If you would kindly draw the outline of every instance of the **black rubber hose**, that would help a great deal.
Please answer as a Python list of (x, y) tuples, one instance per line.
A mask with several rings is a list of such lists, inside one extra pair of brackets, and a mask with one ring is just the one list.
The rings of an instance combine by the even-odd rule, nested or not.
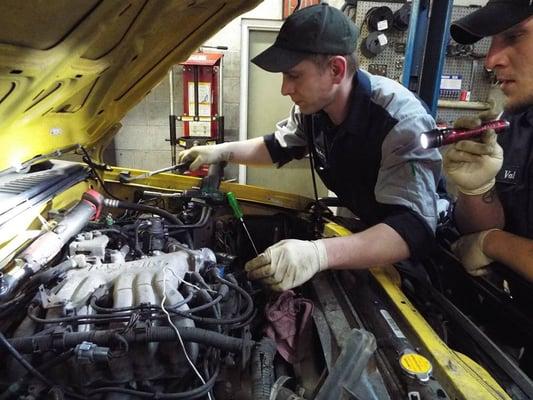
[(132, 313), (128, 312), (120, 312), (108, 314), (98, 314), (76, 315), (68, 317), (48, 318), (41, 318), (37, 316), (40, 307), (30, 306), (27, 311), (28, 317), (35, 322), (45, 324), (70, 322), (90, 320), (92, 321), (111, 322), (112, 320), (116, 320), (120, 321), (121, 318), (125, 318), (129, 319)]
[(88, 392), (88, 396), (92, 396), (103, 393), (114, 392), (133, 395), (143, 398), (170, 399), (196, 399), (204, 396), (212, 389), (221, 368), (217, 364), (217, 368), (211, 377), (202, 385), (194, 389), (185, 392), (169, 393), (153, 393), (140, 391), (118, 387), (102, 387)]
[(264, 337), (254, 350), (252, 357), (251, 369), (252, 389), (252, 398), (255, 400), (269, 400), (271, 391), (275, 380), (273, 360), (276, 353), (276, 345), (275, 341), (268, 337)]
[[(107, 330), (84, 332), (65, 332), (61, 334), (50, 334), (26, 337), (21, 337), (8, 339), (8, 343), (15, 349), (20, 352), (26, 354), (30, 354), (36, 351), (44, 352), (53, 350), (58, 351), (62, 351), (76, 346), (84, 341), (90, 342), (100, 346), (107, 346), (117, 333), (126, 339), (130, 343), (169, 342), (177, 340), (176, 332), (170, 327), (158, 326), (148, 327), (139, 332), (133, 331), (122, 333), (118, 330)], [(254, 345), (255, 341), (228, 336), (200, 328), (178, 327), (179, 332), (184, 342), (192, 342), (199, 343), (222, 349), (223, 350), (235, 353), (241, 352), (243, 348)]]
[[(70, 358), (73, 354), (73, 350), (69, 350), (64, 352), (56, 357), (40, 365), (36, 368), (39, 372), (46, 371), (55, 366), (63, 363)], [(10, 385), (0, 396), (0, 400), (4, 400), (12, 398), (17, 395), (24, 384), (28, 379), (28, 374), (20, 378), (15, 382), (10, 384)]]
[(22, 293), (18, 295), (12, 299), (6, 302), (0, 304), (0, 320), (14, 311), (15, 310), (9, 309), (14, 307), (19, 306), (23, 303), (25, 303), (31, 299), (35, 295), (30, 292), (28, 293)]
[(47, 283), (65, 273), (70, 270), (75, 268), (78, 266), (77, 262), (73, 259), (68, 259), (52, 267), (43, 270), (31, 276), (27, 283), (22, 286), (21, 291), (31, 290), (37, 287), (41, 284)]
[(144, 211), (158, 215), (177, 225), (183, 225), (179, 219), (174, 215), (160, 208), (146, 205), (110, 199), (106, 198), (104, 201), (104, 205), (108, 207), (127, 209), (139, 211)]
[[(80, 315), (70, 317), (50, 318), (40, 318), (28, 313), (28, 317), (35, 322), (43, 324), (56, 324), (61, 323), (76, 322), (84, 324), (106, 323), (117, 322), (128, 322), (133, 314), (133, 313), (100, 314)], [(178, 310), (167, 309), (169, 314), (178, 316), (206, 324), (217, 325), (232, 325), (236, 323), (236, 319), (242, 320), (242, 316), (229, 319), (205, 317), (196, 316), (187, 312), (178, 311)], [(153, 320), (165, 320), (167, 319), (166, 315), (152, 313), (150, 317)], [(150, 308), (156, 309), (156, 306)]]
[(136, 253), (137, 256), (143, 256), (144, 254), (141, 247), (139, 240), (139, 230), (147, 227), (151, 224), (147, 221), (141, 221), (140, 223), (136, 223), (134, 234), (134, 249)]
[(25, 359), (21, 355), (19, 351), (15, 348), (3, 334), (4, 333), (0, 332), (0, 341), (5, 349), (22, 365), (34, 376), (44, 383), (49, 387), (53, 387), (55, 384), (43, 375), (36, 369)]
[[(22, 365), (34, 376), (41, 381), (48, 387), (52, 388), (56, 386), (53, 382), (46, 377), (29, 363), (26, 359), (24, 359), (20, 353), (0, 331), (0, 342), (5, 349)], [(71, 397), (77, 399), (85, 399), (85, 397), (69, 392), (65, 392)]]
[[(232, 319), (234, 323), (238, 323), (248, 319), (252, 315), (254, 311), (254, 304), (253, 300), (249, 294), (242, 288), (238, 285), (217, 275), (216, 274), (215, 279), (221, 283), (225, 284), (231, 288), (239, 292), (243, 297), (246, 301), (246, 309), (244, 313), (240, 316)], [(228, 278), (232, 277), (228, 273)]]
[(120, 230), (115, 228), (107, 228), (103, 229), (98, 229), (99, 232), (104, 233), (113, 233), (118, 235), (124, 238), (129, 242), (131, 239), (129, 236)]
[(240, 293), (246, 301), (247, 305), (244, 313), (238, 316), (230, 318), (217, 318), (201, 317), (193, 315), (188, 312), (184, 312), (175, 310), (173, 311), (169, 310), (170, 313), (176, 315), (191, 319), (191, 320), (207, 324), (230, 325), (237, 324), (248, 320), (254, 314), (254, 305), (253, 300), (249, 294), (243, 289), (239, 285), (215, 275), (215, 279)]
[(97, 181), (99, 182), (103, 189), (108, 195), (117, 200), (121, 200), (110, 192), (105, 184), (103, 180), (99, 175), (95, 167), (95, 163), (92, 160), (86, 149), (82, 146), (79, 147), (83, 151), (84, 155), (82, 159), (83, 159), (84, 163), (85, 161), (91, 169)]
[[(43, 270), (32, 275), (18, 290), (18, 296), (4, 303), (0, 304), (0, 319), (4, 317), (4, 313), (3, 311), (23, 301), (27, 301), (31, 297), (33, 297), (33, 291), (40, 285), (48, 282), (71, 269), (76, 267), (76, 262), (72, 259), (68, 259), (57, 265)], [(12, 312), (12, 310), (6, 310)]]
[(241, 322), (237, 324), (232, 325), (228, 328), (231, 330), (234, 330), (239, 329), (243, 327), (248, 326), (256, 317), (258, 313), (258, 309), (256, 308), (254, 308), (254, 310), (252, 314), (248, 319)]
[[(178, 225), (183, 225), (182, 221), (180, 220), (174, 215), (160, 208), (151, 206), (133, 203), (117, 200), (110, 199), (106, 198), (104, 201), (104, 206), (110, 207), (128, 209), (139, 211), (144, 211), (159, 215), (169, 221), (173, 224)], [(186, 238), (188, 246), (192, 249), (194, 248), (194, 244), (190, 232), (186, 232)]]
[(190, 309), (186, 312), (193, 313), (204, 310), (208, 308), (214, 307), (217, 304), (223, 299), (223, 296), (222, 295), (218, 295), (215, 299), (213, 299), (210, 301), (199, 306)]
[(209, 220), (212, 213), (212, 208), (210, 207), (205, 207), (202, 209), (202, 213), (199, 219), (196, 223), (192, 224), (170, 225), (167, 226), (168, 229), (174, 229), (177, 230), (172, 232), (174, 232), (185, 229), (190, 229), (201, 228), (205, 226)]

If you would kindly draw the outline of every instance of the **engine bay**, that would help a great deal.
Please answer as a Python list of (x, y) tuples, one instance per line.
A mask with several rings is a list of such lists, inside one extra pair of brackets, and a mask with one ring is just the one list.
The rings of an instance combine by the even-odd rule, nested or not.
[[(49, 213), (49, 228), (17, 255), (1, 278), (0, 305), (3, 339), (26, 363), (10, 358), (0, 367), (0, 387), (7, 398), (41, 398), (50, 393), (67, 398), (128, 398), (161, 396), (165, 398), (269, 398), (274, 377), (273, 362), (276, 346), (264, 333), (263, 311), (268, 298), (264, 290), (247, 280), (243, 265), (256, 254), (240, 222), (229, 207), (225, 194), (219, 191), (219, 172), (215, 171), (202, 181), (201, 187), (178, 193), (165, 193), (137, 188), (132, 202), (102, 196), (95, 190), (88, 190), (72, 209)], [(286, 237), (311, 238), (310, 224), (294, 213), (267, 210), (255, 205), (254, 215), (246, 220), (259, 251)]]

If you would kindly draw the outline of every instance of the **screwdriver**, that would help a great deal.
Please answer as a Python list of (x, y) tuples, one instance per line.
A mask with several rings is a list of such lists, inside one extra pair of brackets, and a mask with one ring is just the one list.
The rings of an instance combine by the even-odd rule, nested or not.
[(235, 217), (241, 222), (251, 244), (257, 256), (259, 254), (252, 238), (243, 219), (243, 213), (241, 209), (233, 192), (227, 192), (227, 196), (228, 202), (232, 209)]
[(191, 163), (190, 162), (186, 162), (159, 169), (160, 170), (151, 171), (135, 176), (129, 176), (129, 172), (121, 172), (119, 175), (119, 179), (121, 183), (125, 183), (130, 182), (134, 180), (140, 179), (144, 179), (160, 173), (172, 171), (177, 171), (182, 173), (188, 169)]

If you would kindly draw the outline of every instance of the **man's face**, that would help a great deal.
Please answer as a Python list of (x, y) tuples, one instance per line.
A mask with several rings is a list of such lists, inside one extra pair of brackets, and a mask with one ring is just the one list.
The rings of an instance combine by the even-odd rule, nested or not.
[(533, 105), (533, 16), (520, 23), (497, 35), (493, 36), (491, 45), (485, 61), (486, 68), (494, 70), (494, 71), (507, 100), (506, 105), (506, 109), (510, 111), (516, 111)]
[(327, 111), (333, 100), (334, 96), (334, 86), (329, 69), (327, 65), (321, 68), (311, 60), (304, 60), (283, 74), (283, 81), (281, 89), (281, 94), (285, 96), (290, 96), (293, 102), (300, 107), (300, 111), (304, 114), (311, 114), (323, 110)]

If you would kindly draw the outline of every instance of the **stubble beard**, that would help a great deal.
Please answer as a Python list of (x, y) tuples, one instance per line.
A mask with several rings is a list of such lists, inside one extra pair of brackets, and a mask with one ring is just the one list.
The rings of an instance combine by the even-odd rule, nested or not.
[(515, 100), (514, 102), (510, 102), (507, 97), (504, 107), (506, 113), (513, 114), (518, 114), (523, 112), (532, 107), (533, 107), (533, 94), (529, 94), (524, 98)]

